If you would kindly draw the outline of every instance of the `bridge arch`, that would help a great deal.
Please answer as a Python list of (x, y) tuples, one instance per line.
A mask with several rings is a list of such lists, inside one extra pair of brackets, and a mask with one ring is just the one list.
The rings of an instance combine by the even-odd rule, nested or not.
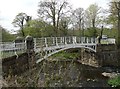
[(51, 52), (45, 55), (44, 57), (37, 60), (36, 63), (38, 63), (47, 58), (61, 51), (62, 51), (73, 48), (82, 48), (87, 49), (93, 52), (96, 52), (96, 46), (92, 46), (95, 48), (84, 46), (79, 46), (73, 45), (75, 46), (70, 47), (72, 46), (68, 46), (64, 48), (61, 48), (57, 50)]

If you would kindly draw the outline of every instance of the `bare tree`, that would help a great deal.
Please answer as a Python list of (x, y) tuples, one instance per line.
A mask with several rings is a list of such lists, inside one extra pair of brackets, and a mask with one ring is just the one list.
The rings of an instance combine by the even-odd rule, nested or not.
[(56, 37), (58, 34), (59, 22), (61, 18), (61, 17), (63, 14), (64, 13), (68, 12), (65, 10), (68, 6), (68, 2), (65, 0), (47, 0), (49, 1), (43, 0), (45, 1), (40, 1), (39, 3), (39, 7), (38, 11), (39, 17), (45, 20), (46, 21), (51, 21), (54, 28), (55, 33), (56, 31)]
[(12, 23), (14, 23), (12, 24), (16, 27), (20, 27), (20, 28), (22, 32), (22, 35), (24, 38), (25, 34), (23, 30), (23, 29), (25, 22), (25, 18), (27, 17), (26, 13), (19, 13), (15, 18)]
[[(84, 20), (83, 22), (84, 14), (84, 9), (82, 8), (77, 8), (77, 9), (73, 11), (73, 15), (75, 18), (74, 19), (79, 30), (79, 31), (82, 30), (83, 25), (82, 27)], [(80, 34), (81, 34), (81, 33), (80, 32)]]
[(67, 36), (68, 34), (68, 28), (70, 21), (70, 17), (62, 17), (61, 21), (60, 19), (59, 29), (62, 31), (63, 35), (63, 36)]
[(15, 27), (20, 27), (22, 34), (23, 38), (25, 35), (25, 34), (23, 30), (24, 28), (24, 26), (27, 22), (27, 26), (29, 26), (29, 21), (30, 21), (32, 17), (27, 15), (28, 14), (24, 13), (20, 12), (22, 13), (18, 13), (18, 15), (16, 15), (16, 16), (12, 23)]
[(32, 17), (30, 16), (26, 16), (26, 18), (25, 18), (28, 28), (30, 26), (29, 21), (33, 20), (32, 19)]

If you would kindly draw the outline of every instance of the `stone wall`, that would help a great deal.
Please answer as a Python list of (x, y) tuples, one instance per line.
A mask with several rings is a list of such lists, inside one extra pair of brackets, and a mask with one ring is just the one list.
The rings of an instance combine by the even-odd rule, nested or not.
[(102, 45), (97, 45), (97, 51), (96, 55), (98, 56), (97, 60), (100, 60), (100, 65), (103, 66), (120, 66), (119, 59), (118, 55), (119, 56), (120, 55), (118, 51), (117, 50), (116, 45), (112, 44), (106, 45), (108, 44), (104, 45), (106, 44)]
[(112, 51), (116, 51), (116, 45), (112, 44), (98, 44), (96, 48), (96, 51), (99, 52)]
[(107, 52), (98, 52), (97, 54), (98, 58), (96, 59), (100, 60), (100, 65), (103, 66), (120, 66), (119, 63), (119, 61), (118, 56), (116, 51), (109, 51)]
[(81, 52), (82, 57), (81, 55), (81, 61), (82, 63), (94, 66), (120, 66), (120, 51), (117, 51), (116, 45), (112, 44), (107, 45), (107, 44), (103, 45), (97, 45), (97, 52), (95, 53), (91, 51), (86, 49), (87, 50), (82, 49)]
[(33, 61), (33, 57), (32, 59), (33, 55), (31, 53), (30, 56), (26, 53), (24, 53), (20, 55), (19, 54), (18, 58), (15, 56), (10, 57), (8, 58), (2, 59), (2, 67), (3, 77), (5, 77), (9, 75), (18, 75), (24, 72), (29, 69), (32, 65), (32, 62), (34, 65)]
[(85, 49), (81, 49), (81, 56), (80, 61), (83, 65), (84, 64), (96, 67), (100, 66), (99, 65), (99, 61), (95, 59), (97, 59), (97, 58), (96, 54), (93, 52), (89, 50)]

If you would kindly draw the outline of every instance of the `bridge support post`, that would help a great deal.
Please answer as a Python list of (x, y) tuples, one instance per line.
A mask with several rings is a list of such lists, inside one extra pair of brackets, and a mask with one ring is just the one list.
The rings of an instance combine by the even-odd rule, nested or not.
[(25, 39), (26, 45), (27, 46), (26, 49), (27, 47), (26, 51), (28, 54), (29, 59), (28, 57), (28, 63), (29, 69), (33, 67), (34, 67), (35, 63), (35, 58), (34, 45), (34, 41), (33, 37), (28, 35)]

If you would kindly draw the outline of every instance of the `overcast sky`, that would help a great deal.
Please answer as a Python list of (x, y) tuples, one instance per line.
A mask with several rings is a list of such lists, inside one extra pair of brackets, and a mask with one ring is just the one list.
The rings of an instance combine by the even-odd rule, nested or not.
[[(14, 30), (18, 29), (20, 28), (16, 28), (11, 24), (13, 20), (18, 13), (23, 12), (31, 16), (33, 17), (31, 18), (37, 18), (38, 2), (41, 0), (1, 0), (0, 3), (0, 25), (10, 31), (13, 29)], [(84, 8), (85, 10), (90, 4), (97, 3), (100, 7), (107, 8), (108, 8), (108, 4), (109, 0), (68, 0), (71, 5), (72, 5), (74, 9), (80, 7)]]

